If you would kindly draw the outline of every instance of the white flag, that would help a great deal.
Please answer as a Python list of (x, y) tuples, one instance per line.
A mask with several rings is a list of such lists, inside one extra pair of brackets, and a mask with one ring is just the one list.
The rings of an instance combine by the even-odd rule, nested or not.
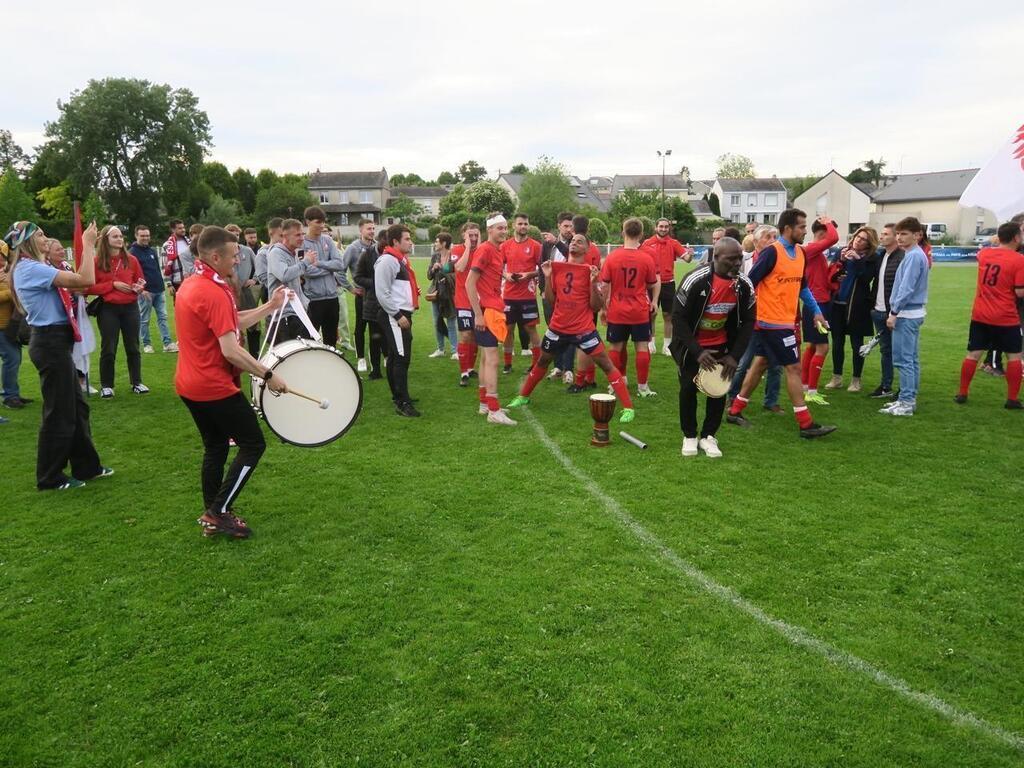
[(1018, 213), (1024, 212), (1024, 125), (1021, 125), (999, 151), (976, 175), (962, 195), (959, 202), (962, 207), (980, 207), (992, 211), (1000, 221), (1005, 221)]

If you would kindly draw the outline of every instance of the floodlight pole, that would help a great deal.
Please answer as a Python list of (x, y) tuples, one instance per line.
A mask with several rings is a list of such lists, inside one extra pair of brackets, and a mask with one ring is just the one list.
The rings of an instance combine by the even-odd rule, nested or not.
[(663, 162), (661, 184), (661, 216), (664, 217), (665, 213), (665, 180), (667, 155), (668, 156), (672, 154), (672, 149), (667, 149), (663, 152), (660, 150), (657, 151), (657, 155), (662, 158)]

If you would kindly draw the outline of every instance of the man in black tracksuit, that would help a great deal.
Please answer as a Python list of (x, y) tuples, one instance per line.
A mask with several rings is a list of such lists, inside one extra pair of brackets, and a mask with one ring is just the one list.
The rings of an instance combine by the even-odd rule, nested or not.
[(721, 423), (725, 407), (725, 397), (708, 397), (705, 418), (698, 437), (697, 424), (697, 387), (693, 381), (700, 368), (710, 369), (721, 363), (724, 381), (731, 379), (750, 340), (755, 318), (755, 291), (750, 281), (742, 272), (742, 247), (734, 238), (722, 237), (715, 246), (713, 261), (694, 270), (686, 276), (676, 293), (673, 303), (671, 353), (678, 367), (680, 379), (679, 407), (681, 428), (684, 435), (682, 456), (695, 456), (700, 448), (709, 457), (716, 458), (722, 456), (715, 435)]
[(408, 368), (411, 357), (412, 337), (412, 317), (417, 304), (416, 277), (407, 258), (413, 247), (410, 230), (401, 224), (389, 226), (387, 233), (387, 244), (374, 266), (374, 289), (379, 306), (378, 323), (388, 347), (387, 376), (397, 414), (415, 418), (421, 415), (413, 405), (408, 389)]

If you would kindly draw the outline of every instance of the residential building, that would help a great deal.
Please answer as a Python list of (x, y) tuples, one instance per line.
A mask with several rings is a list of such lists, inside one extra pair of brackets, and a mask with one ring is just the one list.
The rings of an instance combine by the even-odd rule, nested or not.
[[(569, 175), (565, 178), (573, 188), (576, 196), (578, 209), (589, 206), (594, 208), (601, 212), (607, 212), (610, 207), (610, 200), (599, 197), (591, 187), (577, 177)], [(525, 174), (504, 173), (499, 175), (497, 183), (509, 191), (514, 200), (518, 201), (519, 194)]]
[(691, 199), (687, 201), (695, 217), (698, 222), (720, 218), (711, 209), (708, 202), (702, 199)]
[(721, 218), (736, 223), (746, 224), (750, 222), (775, 224), (779, 216), (786, 206), (787, 192), (783, 182), (776, 177), (764, 178), (716, 179), (713, 185), (713, 191), (719, 198)]
[(322, 172), (318, 169), (310, 177), (307, 187), (328, 216), (328, 223), (334, 232), (344, 237), (353, 237), (358, 235), (357, 221), (361, 218), (368, 218), (380, 224), (382, 212), (391, 196), (388, 173), (383, 167), (380, 171), (354, 172)]
[[(424, 215), (439, 217), (439, 206), (440, 200), (449, 194), (449, 190), (442, 186), (415, 186), (413, 187), (391, 187), (388, 205), (394, 200), (404, 195), (420, 206)], [(391, 221), (385, 221), (386, 224), (395, 223)]]
[(939, 223), (945, 225), (947, 234), (962, 244), (969, 244), (981, 228), (997, 227), (999, 223), (993, 213), (981, 208), (963, 208), (959, 206), (959, 198), (979, 170), (975, 168), (917, 174), (907, 174), (896, 177), (891, 183), (879, 190), (874, 197), (875, 211), (870, 218), (871, 225), (876, 227), (893, 222), (907, 216), (914, 216), (924, 224)]
[[(613, 179), (611, 198), (614, 199), (627, 189), (634, 189), (644, 192), (662, 192), (663, 178), (661, 174), (631, 175), (617, 175)], [(685, 201), (690, 200), (690, 182), (688, 174), (665, 174), (664, 179), (664, 192), (666, 197), (675, 197)]]
[(871, 184), (853, 184), (835, 170), (831, 170), (808, 188), (793, 201), (793, 206), (806, 212), (810, 220), (826, 213), (836, 223), (841, 242), (845, 244), (848, 235), (853, 233), (858, 227), (866, 225), (870, 220), (870, 215), (874, 209), (871, 197), (880, 191)]

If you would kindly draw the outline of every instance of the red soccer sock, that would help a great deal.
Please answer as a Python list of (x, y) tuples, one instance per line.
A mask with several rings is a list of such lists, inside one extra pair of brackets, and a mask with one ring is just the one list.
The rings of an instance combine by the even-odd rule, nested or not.
[(622, 350), (617, 350), (609, 349), (607, 354), (613, 365), (620, 373), (624, 372), (621, 361), (622, 357)]
[(504, 355), (504, 366), (512, 366), (513, 355), (512, 351), (505, 350)]
[(817, 390), (822, 370), (822, 367), (825, 359), (824, 355), (816, 355), (812, 356), (807, 384), (809, 389), (813, 390)]
[(533, 366), (530, 371), (520, 390), (519, 394), (524, 397), (528, 397), (536, 386), (542, 381), (547, 373), (547, 367), (542, 367), (538, 364)]
[(487, 394), (485, 386), (478, 386), (478, 390), (479, 402), (482, 404), (486, 403)]
[(814, 423), (810, 412), (806, 405), (798, 407), (794, 406), (793, 411), (796, 419), (800, 428), (803, 429), (809, 428)]
[(467, 351), (468, 355), (468, 370), (476, 369), (478, 346), (475, 342), (467, 343), (468, 349)]
[(810, 376), (811, 362), (814, 355), (814, 345), (808, 345), (805, 349), (801, 362), (801, 381), (804, 386), (808, 386)]
[(489, 412), (497, 412), (500, 408), (497, 397), (496, 393), (491, 394), (487, 394), (485, 399), (487, 407)]
[(730, 415), (739, 415), (749, 403), (749, 399), (743, 397), (738, 394), (734, 399), (729, 410)]
[[(971, 382), (978, 366), (978, 361), (970, 358), (965, 358), (962, 363), (960, 374), (960, 384), (958, 394), (965, 397), (968, 393)], [(1009, 366), (1013, 364), (1012, 360), (1007, 367), (1006, 375), (1008, 387), (1010, 386), (1010, 379)], [(1019, 387), (1019, 372), (1018, 374), (1018, 389)], [(1020, 370), (1018, 361), (1018, 372)]]
[(628, 347), (624, 346), (620, 353), (620, 364), (619, 369), (625, 377), (627, 369), (629, 357), (628, 351)]
[(457, 351), (459, 362), (460, 374), (465, 374), (471, 367), (469, 360), (469, 344), (465, 342), (457, 342)]
[(1022, 381), (1022, 372), (1024, 372), (1024, 368), (1021, 360), (1011, 360), (1007, 362), (1005, 369), (1005, 374), (1008, 390), (1008, 400), (1018, 400)]
[(651, 360), (650, 352), (645, 349), (637, 352), (635, 364), (637, 376), (637, 384), (643, 386), (647, 384), (649, 376)]
[(616, 396), (622, 404), (623, 408), (632, 409), (633, 405), (625, 382), (621, 374), (617, 370), (613, 370), (607, 378)]
[(532, 359), (533, 365), (536, 366), (540, 358), (542, 351), (540, 347), (531, 347)]

